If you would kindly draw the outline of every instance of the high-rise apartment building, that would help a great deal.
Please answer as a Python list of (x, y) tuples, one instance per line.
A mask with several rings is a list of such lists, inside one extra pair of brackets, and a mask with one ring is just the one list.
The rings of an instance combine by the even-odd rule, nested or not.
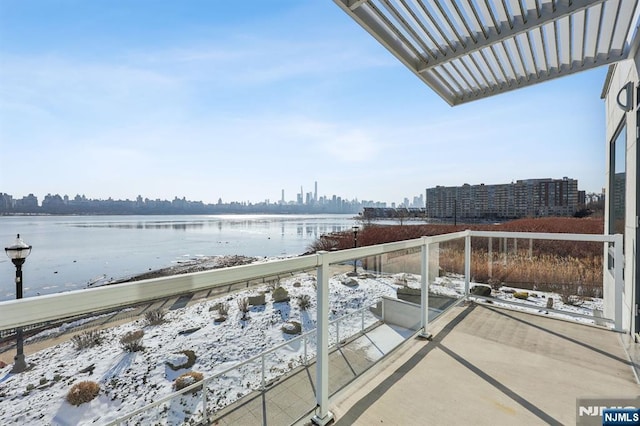
[(486, 218), (510, 218), (552, 216), (572, 216), (578, 208), (578, 184), (577, 180), (565, 177), (561, 179), (535, 179), (519, 180), (514, 183), (507, 184), (487, 185), (483, 184), (475, 185), (464, 184), (458, 187), (446, 187), (440, 186), (426, 189), (426, 212), (428, 217), (437, 218), (446, 218), (451, 217), (481, 219)]

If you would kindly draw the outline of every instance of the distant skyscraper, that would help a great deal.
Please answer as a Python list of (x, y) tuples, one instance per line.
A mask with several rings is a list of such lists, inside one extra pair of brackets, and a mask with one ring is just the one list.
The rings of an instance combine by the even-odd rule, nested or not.
[(284, 204), (285, 204), (285, 193), (284, 189), (282, 189), (281, 194), (281, 203)]
[(317, 181), (315, 181), (314, 196), (313, 200), (316, 202), (318, 201), (318, 185)]

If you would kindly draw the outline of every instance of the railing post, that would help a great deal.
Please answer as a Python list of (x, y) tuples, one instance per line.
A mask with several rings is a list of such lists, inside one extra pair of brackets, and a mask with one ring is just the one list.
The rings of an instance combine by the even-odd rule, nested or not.
[(317, 316), (316, 337), (317, 341), (316, 356), (316, 402), (317, 406), (315, 414), (311, 420), (315, 424), (324, 426), (333, 420), (334, 416), (328, 409), (329, 401), (329, 391), (328, 387), (329, 365), (328, 361), (329, 354), (328, 349), (329, 333), (328, 326), (329, 296), (329, 265), (325, 258), (327, 252), (321, 251), (317, 253), (318, 262), (317, 273)]
[(530, 238), (529, 241), (529, 260), (532, 260), (533, 246), (533, 239)]
[(303, 363), (306, 367), (307, 365), (307, 361), (308, 357), (307, 352), (307, 336), (305, 335), (303, 339), (304, 345), (304, 361)]
[(508, 240), (505, 236), (505, 238), (503, 238), (503, 263), (505, 267), (507, 266), (508, 248)]
[(623, 253), (623, 236), (617, 233), (614, 237), (614, 312), (614, 330), (620, 332), (624, 331), (622, 321), (623, 299), (622, 301), (624, 284), (623, 277), (624, 258)]
[(339, 319), (336, 322), (336, 347), (338, 347), (340, 346), (339, 325), (340, 322)]
[(265, 354), (264, 351), (261, 355), (261, 385), (263, 392), (265, 388)]
[(465, 273), (464, 271), (465, 277), (465, 297), (469, 296), (470, 279), (471, 269), (471, 236), (469, 231), (467, 231), (467, 235), (465, 237)]
[(428, 292), (429, 268), (429, 245), (427, 237), (422, 237), (423, 243), (421, 247), (421, 326), (422, 330), (420, 334), (423, 337), (428, 339), (431, 338), (431, 334), (427, 331), (428, 325), (429, 299)]
[(208, 423), (207, 402), (207, 380), (204, 380), (203, 383), (202, 389), (203, 395), (202, 394), (203, 415), (203, 419), (206, 425)]
[(362, 309), (361, 312), (361, 333), (364, 333), (365, 325), (364, 327), (365, 321), (364, 316), (364, 309)]
[(488, 237), (488, 272), (489, 278), (492, 278), (493, 255), (493, 246), (492, 237)]

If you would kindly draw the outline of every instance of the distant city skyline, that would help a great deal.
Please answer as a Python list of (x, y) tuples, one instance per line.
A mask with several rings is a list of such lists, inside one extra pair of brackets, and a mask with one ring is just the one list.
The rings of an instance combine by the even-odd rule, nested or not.
[[(189, 199), (185, 196), (175, 195), (169, 198), (152, 198), (139, 194), (134, 198), (101, 197), (93, 197), (78, 193), (72, 195), (61, 193), (34, 194), (32, 191), (27, 194), (13, 194), (0, 192), (0, 211), (1, 211), (3, 196), (12, 197), (13, 201), (24, 199), (32, 196), (38, 200), (37, 204), (41, 205), (46, 198), (59, 197), (65, 201), (77, 199), (127, 201), (184, 201), (215, 205), (230, 204), (257, 205), (261, 204), (286, 205), (309, 205), (326, 202), (326, 200), (337, 199), (367, 207), (417, 207), (424, 208), (426, 204), (426, 197), (430, 190), (442, 188), (454, 190), (470, 184), (466, 183), (456, 186), (437, 185), (431, 188), (427, 188), (420, 194), (403, 196), (401, 201), (372, 200), (356, 197), (349, 199), (338, 194), (320, 195), (318, 181), (313, 184), (313, 191), (304, 191), (304, 185), (300, 185), (300, 191), (295, 194), (295, 198), (286, 199), (286, 191), (282, 188), (279, 199), (264, 197), (258, 200), (250, 200), (232, 199), (224, 200), (220, 198), (216, 201), (211, 203), (200, 199)], [(515, 182), (543, 180), (558, 181), (568, 180), (574, 183), (575, 191), (579, 191), (588, 195), (603, 195), (601, 191), (592, 191), (588, 192), (580, 189), (578, 180), (566, 177), (560, 178), (550, 178), (530, 177), (525, 179), (519, 179)], [(511, 182), (507, 182), (486, 184), (482, 183), (471, 183), (471, 186), (485, 185), (490, 186), (515, 184)]]
[(308, 193), (305, 200), (299, 192), (296, 201), (281, 201), (273, 202), (267, 199), (259, 202), (241, 201), (224, 201), (220, 199), (215, 203), (205, 203), (200, 200), (192, 200), (176, 197), (172, 199), (152, 199), (139, 195), (133, 199), (115, 199), (111, 197), (104, 199), (95, 199), (79, 194), (72, 196), (65, 194), (48, 194), (41, 198), (32, 193), (21, 196), (0, 192), (0, 215), (43, 214), (64, 215), (68, 214), (97, 215), (111, 214), (120, 215), (177, 214), (349, 214), (358, 215), (364, 207), (387, 207), (386, 203), (354, 199), (348, 200), (336, 195), (327, 196)]
[(0, 156), (0, 190), (15, 194), (85, 194), (94, 198), (134, 199), (140, 193), (152, 199), (172, 199), (176, 196), (215, 204), (217, 200), (280, 201), (283, 188), (288, 199), (299, 191), (314, 192), (313, 183), (319, 181), (323, 194), (338, 194), (347, 199), (379, 200), (398, 204), (435, 185), (494, 184), (526, 178), (573, 176), (586, 192), (600, 192), (605, 180), (604, 148), (605, 128), (604, 105), (600, 95), (607, 71), (604, 67), (451, 109), (332, 2), (255, 2), (248, 9), (226, 2), (109, 1), (97, 2), (75, 0), (59, 3), (25, 0), (0, 3)]

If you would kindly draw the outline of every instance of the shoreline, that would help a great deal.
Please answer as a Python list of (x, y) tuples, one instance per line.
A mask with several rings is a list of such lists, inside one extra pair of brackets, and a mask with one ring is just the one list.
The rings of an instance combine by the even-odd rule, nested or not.
[(100, 279), (88, 284), (86, 288), (94, 288), (108, 285), (112, 285), (139, 281), (144, 280), (185, 274), (190, 273), (250, 264), (262, 259), (260, 258), (241, 255), (218, 255), (214, 256), (205, 256), (184, 261), (171, 266), (157, 269), (124, 278), (106, 280), (106, 278)]

